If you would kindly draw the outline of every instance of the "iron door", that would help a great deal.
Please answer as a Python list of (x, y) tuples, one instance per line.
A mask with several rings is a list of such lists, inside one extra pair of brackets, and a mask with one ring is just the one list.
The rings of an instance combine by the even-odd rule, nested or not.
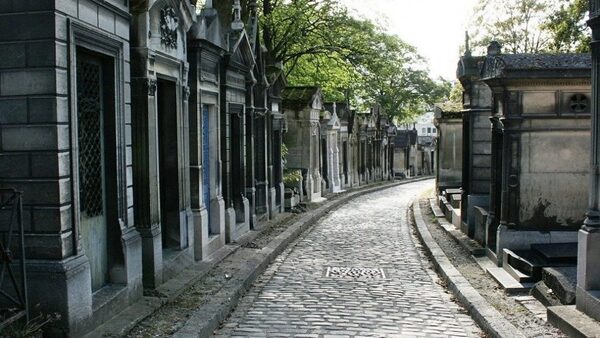
[(108, 279), (108, 252), (105, 183), (104, 134), (102, 90), (103, 86), (101, 61), (91, 56), (78, 53), (77, 68), (77, 106), (78, 148), (79, 200), (80, 230), (82, 246), (90, 262), (92, 291), (96, 291), (106, 284)]
[(202, 110), (202, 183), (203, 202), (208, 213), (209, 217), (209, 229), (211, 228), (210, 209), (210, 198), (211, 194), (210, 187), (210, 129), (210, 111), (208, 105), (203, 105)]

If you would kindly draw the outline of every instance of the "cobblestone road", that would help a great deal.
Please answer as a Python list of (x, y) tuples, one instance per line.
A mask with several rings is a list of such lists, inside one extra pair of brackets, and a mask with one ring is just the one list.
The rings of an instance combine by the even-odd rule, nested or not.
[(242, 300), (231, 316), (216, 334), (223, 337), (238, 336), (346, 337), (350, 336), (389, 337), (479, 337), (480, 330), (437, 282), (437, 278), (415, 243), (407, 218), (408, 205), (413, 198), (432, 185), (432, 181), (409, 184), (360, 197), (326, 216), (307, 234), (300, 238), (277, 259), (257, 281)]

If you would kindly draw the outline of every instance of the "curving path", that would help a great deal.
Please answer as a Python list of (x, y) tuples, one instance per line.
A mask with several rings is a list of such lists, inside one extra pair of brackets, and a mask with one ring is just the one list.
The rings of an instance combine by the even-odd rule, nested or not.
[(467, 314), (447, 294), (416, 244), (407, 219), (407, 212), (410, 202), (433, 184), (431, 180), (403, 185), (357, 198), (320, 220), (310, 232), (300, 238), (277, 259), (257, 281), (216, 335), (223, 337), (235, 336), (278, 337), (282, 336), (305, 337), (353, 337), (357, 336), (388, 337), (480, 337), (481, 331)]

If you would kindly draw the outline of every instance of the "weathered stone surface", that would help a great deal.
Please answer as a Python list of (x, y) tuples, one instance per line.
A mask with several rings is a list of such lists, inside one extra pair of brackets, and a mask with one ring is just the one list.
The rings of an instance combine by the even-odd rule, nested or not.
[(576, 265), (571, 267), (550, 267), (542, 269), (542, 279), (546, 285), (552, 290), (554, 295), (558, 298), (563, 305), (571, 305), (575, 303), (576, 289), (576, 274), (577, 276)]

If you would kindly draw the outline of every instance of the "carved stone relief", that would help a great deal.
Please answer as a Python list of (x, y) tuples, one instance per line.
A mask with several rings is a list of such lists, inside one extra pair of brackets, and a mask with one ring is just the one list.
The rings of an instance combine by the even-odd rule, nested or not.
[(161, 10), (160, 15), (160, 23), (161, 43), (168, 48), (177, 49), (177, 39), (178, 19), (176, 14), (172, 7), (166, 7)]

